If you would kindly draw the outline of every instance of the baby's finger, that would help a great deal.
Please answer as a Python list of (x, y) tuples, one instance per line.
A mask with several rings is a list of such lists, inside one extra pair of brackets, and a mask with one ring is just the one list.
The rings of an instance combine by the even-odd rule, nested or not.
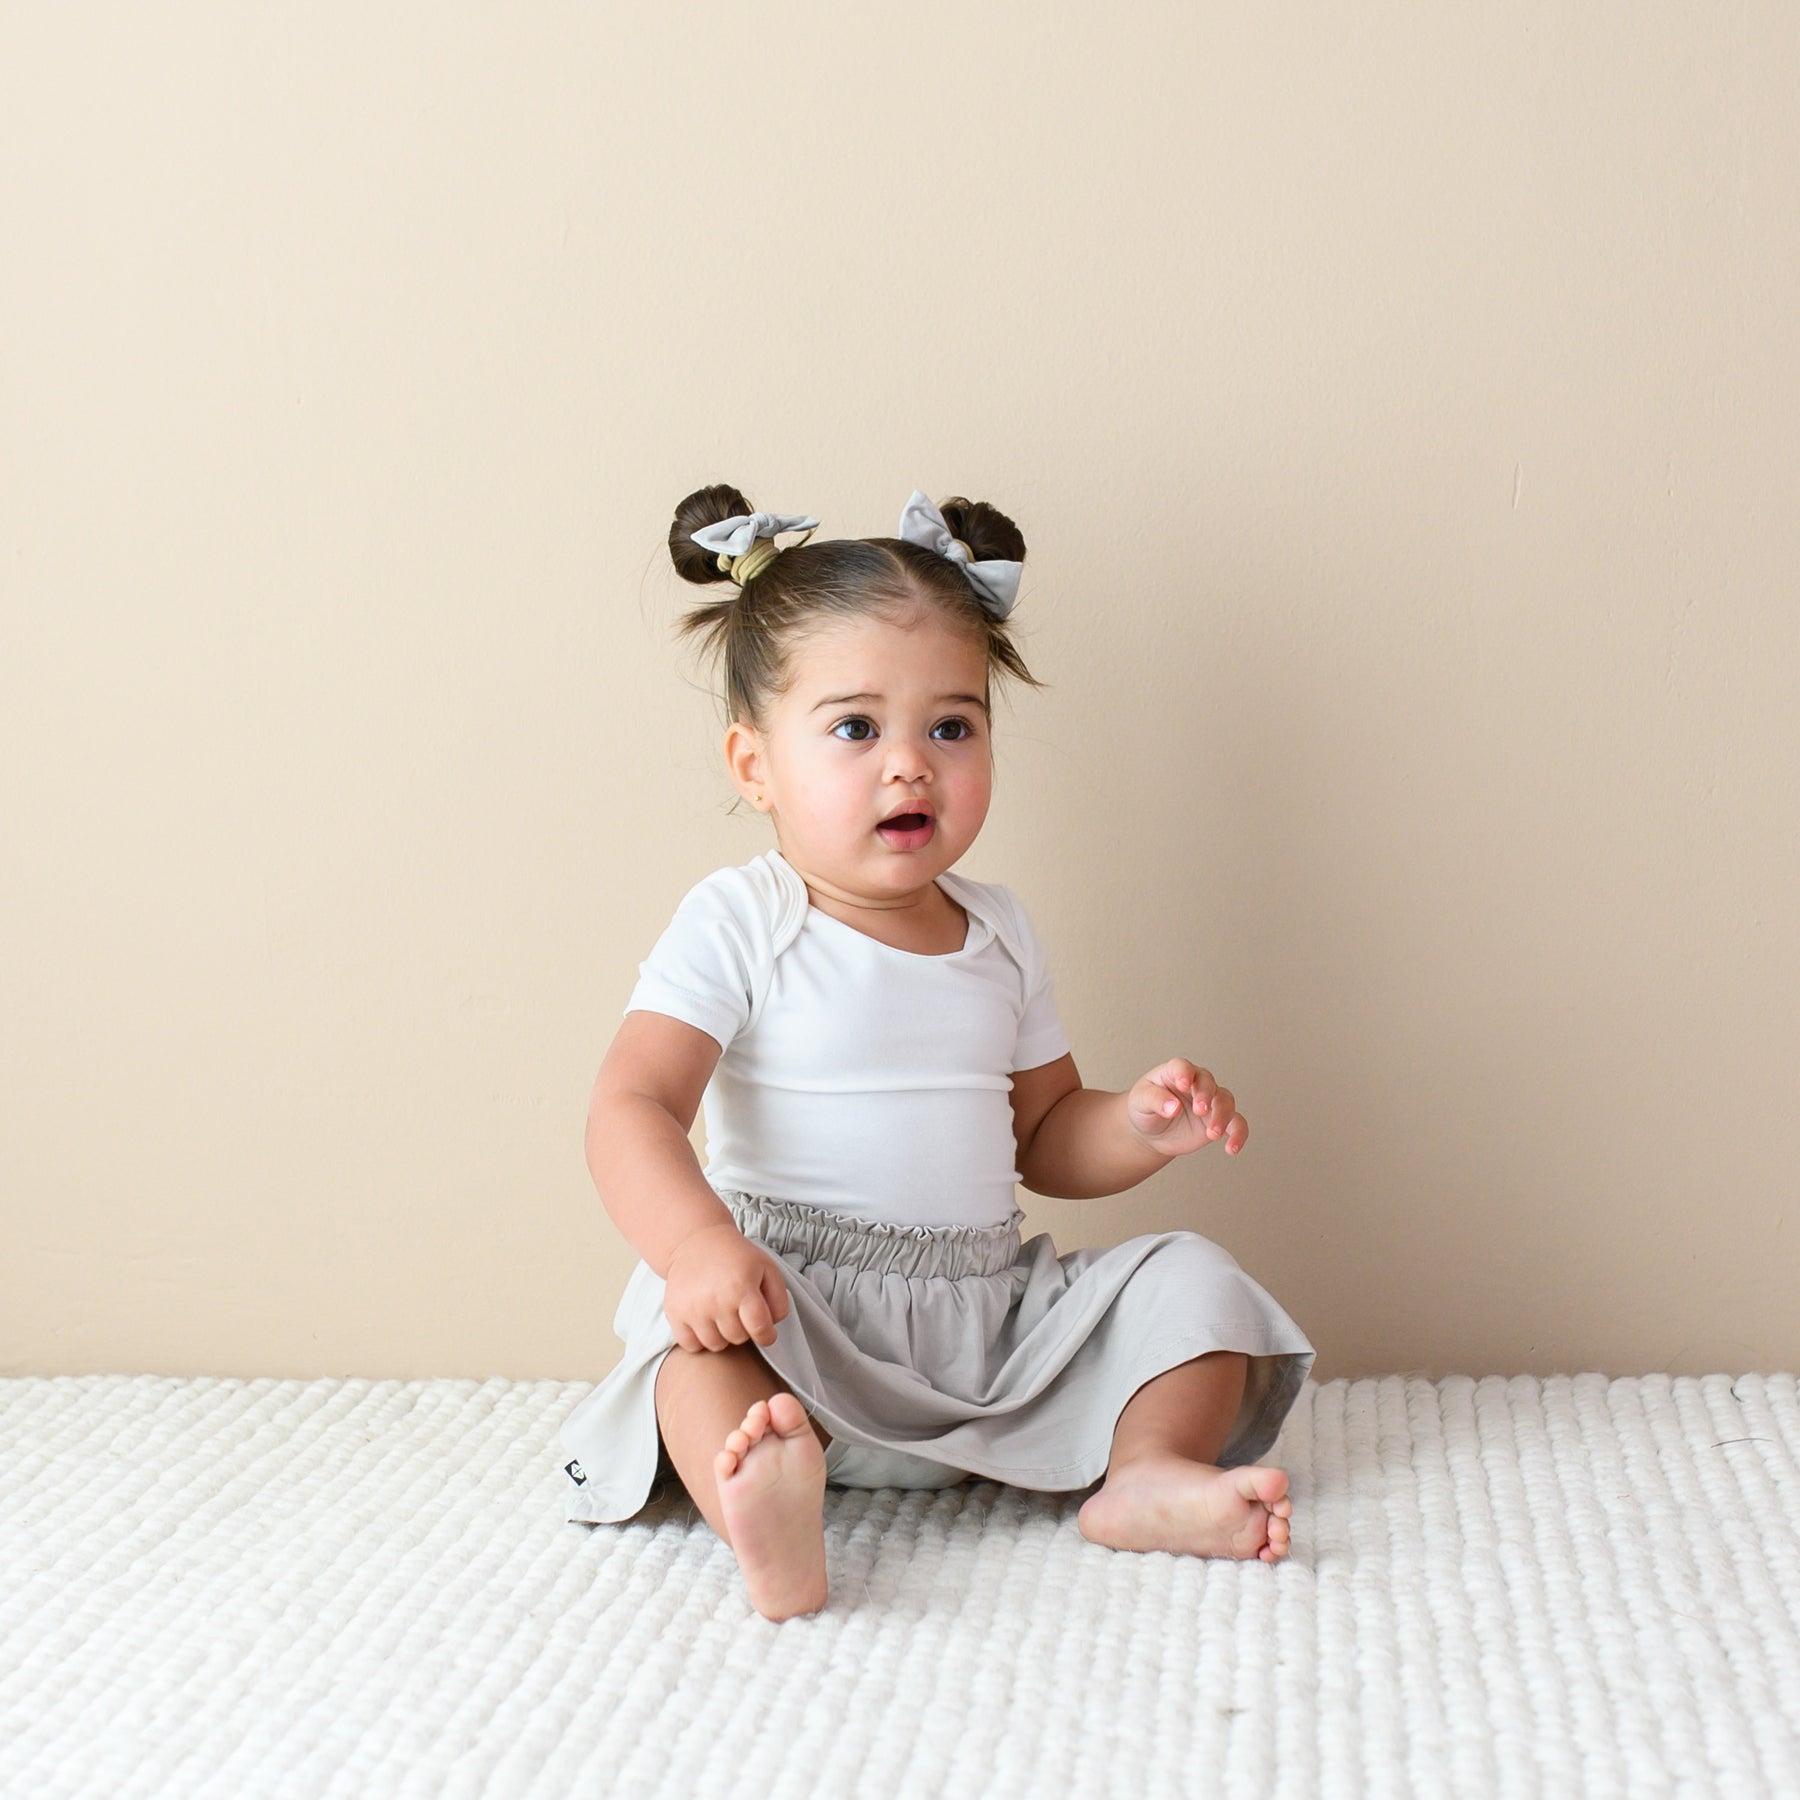
[(1184, 1104), (1188, 1089), (1181, 1072), (1184, 1066), (1178, 1062), (1171, 1062), (1151, 1071), (1136, 1084), (1134, 1094), (1137, 1105), (1158, 1116), (1166, 1119), (1179, 1112)]
[(1149, 1079), (1179, 1096), (1187, 1097), (1194, 1092), (1196, 1079), (1202, 1072), (1187, 1059), (1178, 1057), (1171, 1059), (1152, 1073)]
[(1225, 1147), (1228, 1154), (1236, 1154), (1241, 1151), (1247, 1139), (1248, 1133), (1247, 1122), (1239, 1114), (1233, 1120), (1226, 1136)]
[(1218, 1089), (1209, 1106), (1203, 1109), (1208, 1121), (1208, 1138), (1216, 1138), (1224, 1134), (1235, 1112), (1234, 1096), (1228, 1090)]
[(721, 1312), (714, 1322), (721, 1336), (727, 1344), (740, 1344), (744, 1342), (747, 1334), (737, 1310)]
[(714, 1321), (704, 1319), (694, 1321), (693, 1330), (701, 1348), (710, 1352), (722, 1351), (725, 1347), (724, 1341)]
[(783, 1279), (774, 1267), (770, 1266), (765, 1272), (761, 1284), (762, 1292), (767, 1302), (772, 1320), (779, 1321), (787, 1316), (790, 1308), (789, 1296)]
[(739, 1315), (749, 1337), (762, 1344), (773, 1344), (776, 1337), (773, 1321), (768, 1307), (759, 1288), (750, 1295), (740, 1306)]

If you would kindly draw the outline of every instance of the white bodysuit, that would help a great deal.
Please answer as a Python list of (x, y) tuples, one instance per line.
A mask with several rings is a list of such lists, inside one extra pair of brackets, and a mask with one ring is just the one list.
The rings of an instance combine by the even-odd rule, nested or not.
[(740, 867), (721, 868), (689, 889), (640, 971), (626, 1010), (651, 1010), (682, 1019), (714, 1037), (724, 1049), (704, 1094), (708, 1182), (714, 1187), (816, 1205), (849, 1217), (910, 1225), (993, 1225), (1013, 1216), (1019, 1179), (1010, 1097), (1012, 1072), (1051, 1062), (1069, 1051), (1043, 949), (1021, 904), (1008, 888), (945, 872), (938, 885), (969, 914), (965, 945), (954, 953), (928, 956), (892, 947), (811, 906), (801, 875), (773, 848)]

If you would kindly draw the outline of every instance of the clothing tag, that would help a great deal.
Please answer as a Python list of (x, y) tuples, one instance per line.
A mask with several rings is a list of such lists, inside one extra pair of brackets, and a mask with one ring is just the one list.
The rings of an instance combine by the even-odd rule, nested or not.
[(578, 1460), (573, 1460), (565, 1466), (565, 1471), (577, 1485), (585, 1484), (586, 1477), (581, 1465)]

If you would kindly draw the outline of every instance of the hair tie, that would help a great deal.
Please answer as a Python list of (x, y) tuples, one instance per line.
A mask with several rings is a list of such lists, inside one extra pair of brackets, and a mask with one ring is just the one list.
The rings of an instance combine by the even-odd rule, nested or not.
[(689, 534), (694, 542), (716, 553), (718, 567), (741, 587), (760, 572), (781, 552), (772, 540), (780, 531), (805, 530), (808, 538), (821, 522), (809, 516), (777, 514), (759, 511), (749, 515), (735, 515)]
[(969, 545), (951, 534), (943, 514), (921, 490), (915, 489), (900, 516), (899, 538), (924, 547), (961, 566), (986, 611), (997, 620), (1007, 618), (1016, 600), (1022, 569), (1021, 561), (998, 559), (976, 561)]

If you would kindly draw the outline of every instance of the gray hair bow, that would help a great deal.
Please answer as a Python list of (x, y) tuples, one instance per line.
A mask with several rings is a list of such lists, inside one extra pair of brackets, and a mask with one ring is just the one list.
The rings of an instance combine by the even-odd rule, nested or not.
[[(719, 568), (742, 586), (779, 553), (772, 541), (779, 532), (815, 529), (821, 521), (809, 516), (778, 514), (759, 511), (749, 515), (736, 515), (703, 528), (690, 534), (694, 542), (717, 554)], [(755, 545), (757, 539), (772, 540), (759, 547)], [(752, 548), (758, 548), (758, 554), (751, 559)]]
[(998, 620), (1007, 617), (1015, 603), (1022, 570), (1022, 562), (999, 559), (975, 561), (970, 546), (953, 536), (942, 513), (921, 490), (915, 489), (901, 515), (898, 535), (903, 540), (917, 544), (962, 565), (965, 575), (976, 589), (985, 610)]

